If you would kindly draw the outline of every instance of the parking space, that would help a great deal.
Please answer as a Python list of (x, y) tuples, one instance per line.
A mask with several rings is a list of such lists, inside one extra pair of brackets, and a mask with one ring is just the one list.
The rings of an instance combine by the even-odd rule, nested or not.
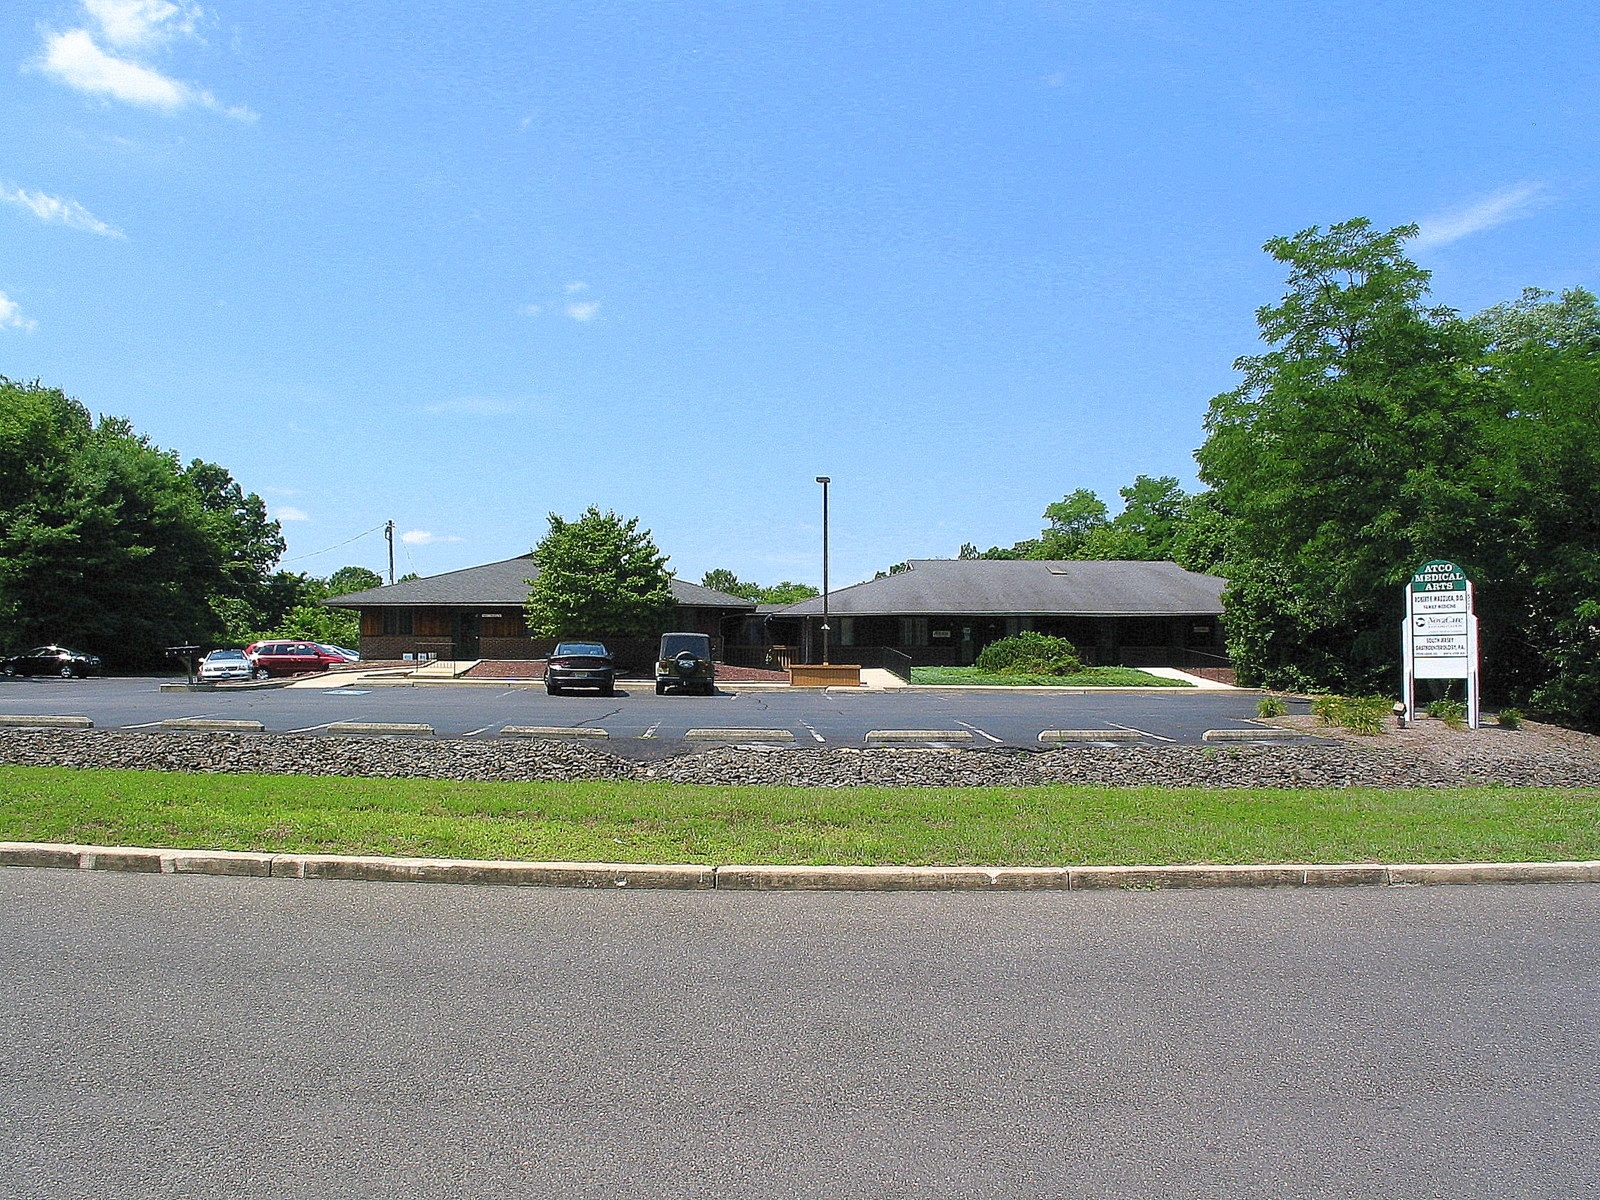
[(196, 693), (160, 691), (157, 678), (21, 679), (0, 681), (0, 716), (87, 716), (99, 729), (160, 731), (162, 723), (178, 718), (260, 721), (266, 732), (313, 735), (345, 723), (427, 724), (440, 737), (497, 737), (506, 726), (603, 732), (610, 743), (639, 742), (676, 745), (684, 742), (747, 741), (800, 747), (917, 744), (1036, 748), (1065, 741), (1094, 742), (1096, 730), (1109, 742), (1198, 744), (1209, 729), (1261, 729), (1254, 719), (1256, 697), (1249, 693), (1169, 689), (1076, 695), (1026, 693), (737, 691), (709, 696), (656, 696), (649, 681), (620, 683), (615, 697), (579, 694), (548, 697), (541, 685), (392, 687), (365, 680), (342, 687), (255, 689)]

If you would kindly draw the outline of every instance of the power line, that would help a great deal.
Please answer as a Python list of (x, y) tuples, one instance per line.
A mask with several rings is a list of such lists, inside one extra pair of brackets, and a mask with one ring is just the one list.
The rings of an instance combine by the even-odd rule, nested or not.
[(381, 524), (351, 538), (322, 550), (312, 553), (298, 556), (289, 559), (281, 560), (279, 565), (301, 561), (326, 554), (350, 544), (364, 537), (383, 529), (385, 525)]

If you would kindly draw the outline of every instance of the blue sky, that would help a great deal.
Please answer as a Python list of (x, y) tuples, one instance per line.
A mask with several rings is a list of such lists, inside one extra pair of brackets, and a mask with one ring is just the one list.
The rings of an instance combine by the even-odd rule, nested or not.
[(553, 509), (571, 517), (591, 502), (642, 518), (684, 578), (721, 565), (755, 581), (819, 580), (820, 473), (832, 476), (834, 581), (845, 584), (896, 561), (1030, 537), (1046, 504), (1081, 486), (1110, 498), (1137, 473), (1178, 475), (1189, 486), (1207, 400), (1233, 383), (1232, 360), (1256, 349), (1253, 310), (1281, 292), (1281, 273), (1259, 248), (1268, 237), (1355, 216), (1424, 226), (1416, 251), (1443, 302), (1469, 311), (1538, 287), (1596, 286), (1600, 40), (1592, 6), (1576, 4), (623, 3), (601, 4), (309, 3), (304, 0), (11, 0), (0, 27), (0, 374), (58, 385), (98, 412), (125, 415), (163, 446), (224, 464), (282, 518), (294, 570), (383, 563), (381, 537), (305, 558), (393, 518), (404, 535), (397, 568), (429, 574), (527, 551)]

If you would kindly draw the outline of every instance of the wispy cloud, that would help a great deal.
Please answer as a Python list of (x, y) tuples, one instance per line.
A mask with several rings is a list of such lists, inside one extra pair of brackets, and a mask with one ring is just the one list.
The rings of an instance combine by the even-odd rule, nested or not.
[(277, 521), (301, 522), (310, 520), (310, 516), (304, 510), (290, 506), (282, 506), (274, 509), (272, 515)]
[(207, 108), (236, 119), (255, 120), (258, 115), (246, 107), (224, 104), (208, 91), (170, 77), (130, 52), (156, 48), (180, 37), (198, 38), (197, 26), (204, 13), (197, 5), (171, 3), (166, 0), (81, 0), (91, 24), (61, 32), (46, 32), (40, 67), (47, 74), (80, 93), (171, 113), (193, 106)]
[(36, 322), (26, 318), (22, 314), (18, 305), (7, 296), (4, 292), (0, 292), (0, 328), (15, 328), (30, 332), (36, 328)]
[(587, 322), (593, 319), (598, 313), (600, 306), (599, 302), (586, 301), (568, 304), (565, 309), (566, 315), (579, 322)]
[(598, 300), (577, 298), (590, 290), (590, 284), (581, 280), (574, 280), (563, 285), (559, 295), (549, 296), (542, 300), (521, 305), (517, 310), (521, 315), (533, 318), (562, 315), (581, 323), (591, 322), (599, 313), (602, 305)]
[(1420, 232), (1412, 244), (1416, 249), (1427, 249), (1447, 245), (1466, 237), (1526, 216), (1546, 200), (1546, 190), (1543, 182), (1528, 182), (1500, 190), (1482, 199), (1459, 208), (1427, 217), (1419, 222)]
[(0, 185), (0, 201), (31, 210), (41, 221), (58, 222), (68, 227), (112, 238), (124, 238), (122, 231), (97, 218), (75, 200)]
[(573, 281), (565, 285), (564, 291), (570, 295), (579, 293), (585, 291), (589, 286), (586, 282), (580, 281)]
[(476, 415), (481, 416), (504, 415), (518, 411), (518, 406), (510, 402), (490, 397), (462, 397), (439, 402), (425, 406), (423, 411), (430, 414), (443, 415)]
[(401, 536), (402, 542), (408, 545), (425, 545), (449, 542), (458, 542), (463, 540), (459, 537), (447, 535), (438, 535), (422, 530), (405, 531)]

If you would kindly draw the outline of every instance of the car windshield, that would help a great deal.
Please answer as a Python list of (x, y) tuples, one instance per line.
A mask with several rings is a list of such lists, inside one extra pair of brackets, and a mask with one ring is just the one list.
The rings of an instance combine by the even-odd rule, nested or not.
[(702, 657), (708, 657), (710, 652), (710, 636), (699, 634), (667, 634), (662, 637), (660, 655), (662, 659), (672, 658), (685, 652)]
[(603, 645), (591, 643), (563, 643), (557, 645), (554, 652), (555, 657), (574, 656), (606, 657), (608, 653)]
[(232, 660), (243, 660), (245, 656), (242, 650), (234, 649), (220, 649), (213, 651), (206, 656), (206, 661), (213, 662)]

